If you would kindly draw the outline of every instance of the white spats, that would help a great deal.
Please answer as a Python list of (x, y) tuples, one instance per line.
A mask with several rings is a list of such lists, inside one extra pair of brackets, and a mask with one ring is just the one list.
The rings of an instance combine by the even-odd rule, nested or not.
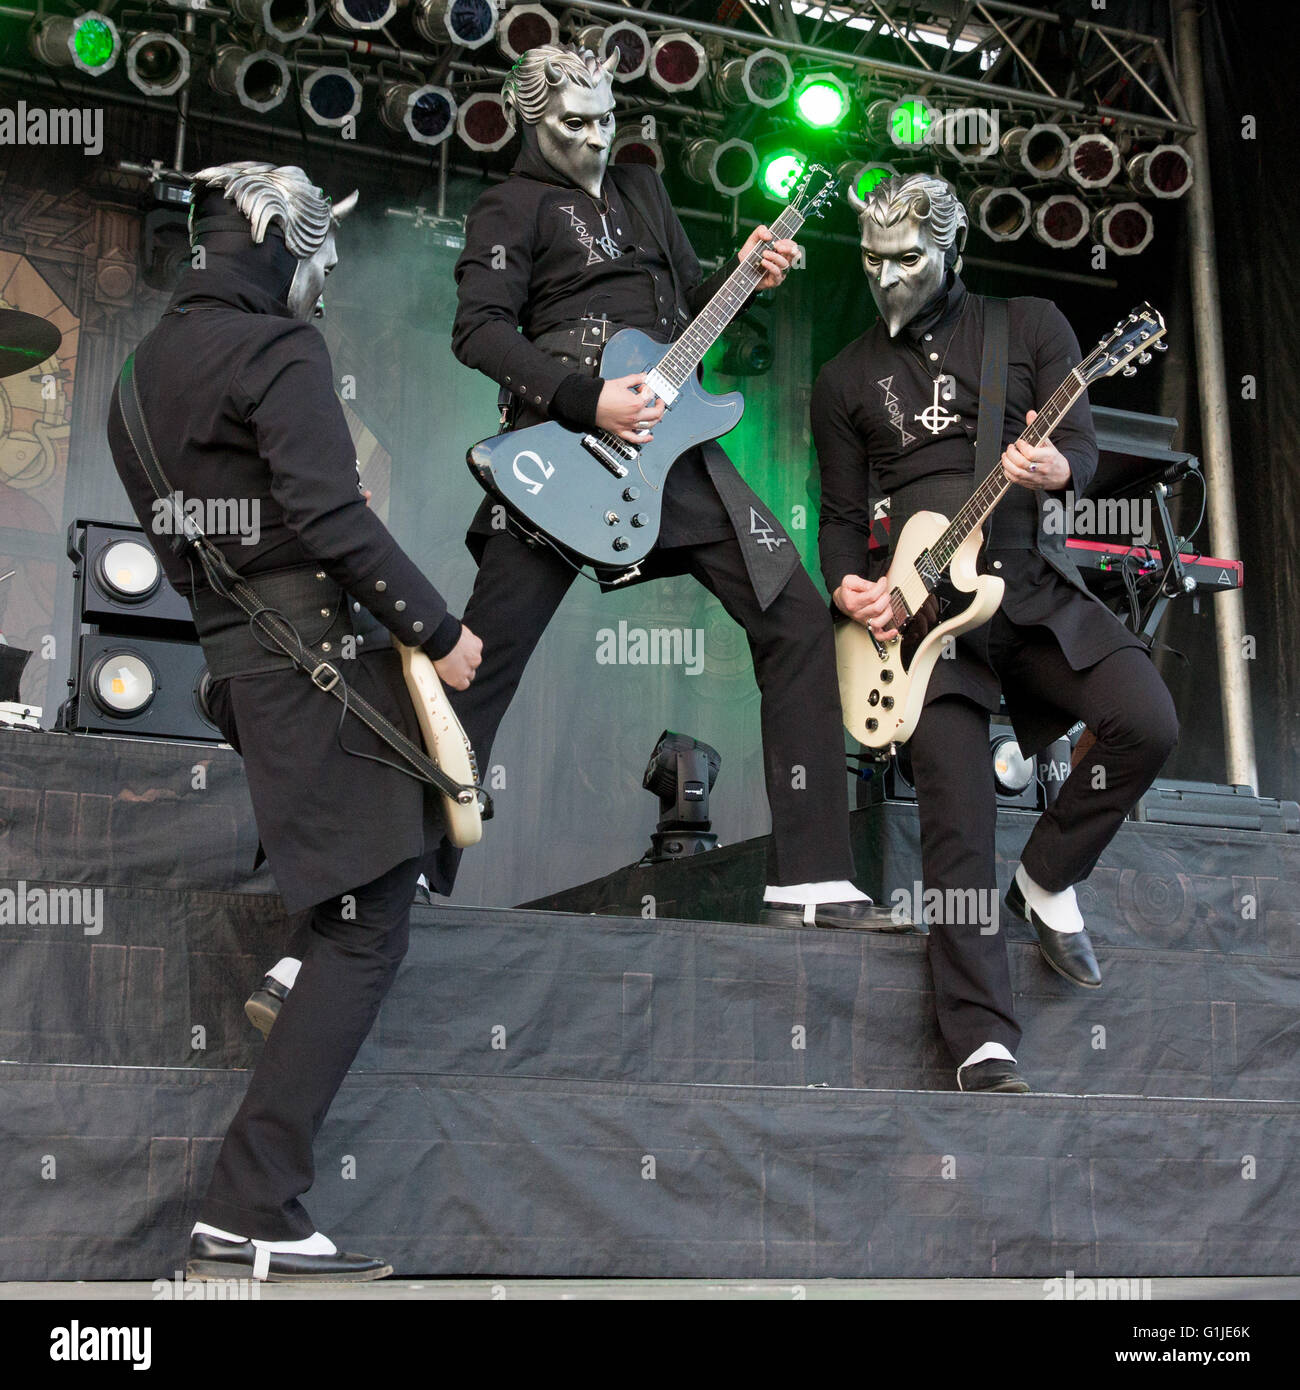
[(296, 981), (297, 975), (302, 962), (293, 958), (286, 957), (277, 962), (268, 973), (287, 989), (292, 989)]
[(1060, 892), (1051, 893), (1040, 887), (1026, 872), (1022, 864), (1016, 868), (1015, 881), (1019, 887), (1027, 905), (1047, 927), (1062, 934), (1072, 934), (1082, 931), (1085, 925), (1078, 907), (1074, 886)]
[(987, 1060), (996, 1059), (1006, 1060), (1014, 1063), (1016, 1059), (1010, 1051), (1003, 1045), (993, 1041), (989, 1041), (979, 1047), (960, 1064), (958, 1071)]
[(770, 905), (818, 905), (828, 903), (851, 902), (871, 902), (871, 898), (845, 879), (778, 886), (769, 885), (765, 888), (764, 901)]
[[(270, 1254), (332, 1255), (337, 1253), (337, 1246), (326, 1236), (318, 1231), (306, 1238), (295, 1240), (269, 1241), (253, 1238), (252, 1243), (257, 1251)], [(235, 1243), (243, 1243), (250, 1238), (199, 1222), (192, 1229), (192, 1234), (206, 1234), (215, 1238)]]

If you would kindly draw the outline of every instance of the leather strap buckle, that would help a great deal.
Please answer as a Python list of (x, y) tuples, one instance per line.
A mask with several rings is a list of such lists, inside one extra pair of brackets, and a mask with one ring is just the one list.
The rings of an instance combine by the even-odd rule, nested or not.
[(313, 684), (323, 691), (330, 692), (340, 679), (340, 672), (328, 662), (322, 661), (310, 672), (310, 678)]

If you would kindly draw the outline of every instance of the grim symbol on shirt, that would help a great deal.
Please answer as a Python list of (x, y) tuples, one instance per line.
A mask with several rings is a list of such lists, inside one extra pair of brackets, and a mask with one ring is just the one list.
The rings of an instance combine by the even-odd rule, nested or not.
[(787, 541), (787, 537), (775, 535), (771, 523), (761, 517), (752, 506), (750, 512), (750, 534), (756, 537), (756, 544), (762, 545), (769, 553)]
[(945, 412), (940, 402), (954, 400), (956, 393), (956, 383), (954, 378), (947, 374), (942, 374), (934, 381), (934, 396), (932, 404), (914, 416), (931, 434), (936, 436), (942, 433), (951, 425), (960, 420), (960, 415)]
[(884, 407), (889, 417), (890, 424), (899, 431), (901, 446), (905, 447), (916, 441), (906, 428), (905, 417), (899, 398), (892, 388), (893, 374), (877, 381), (877, 385), (882, 390)]
[(577, 215), (575, 205), (559, 206), (559, 211), (568, 215), (571, 228), (574, 232), (579, 243), (588, 253), (587, 266), (601, 263), (602, 257), (595, 249), (594, 244), (595, 240), (594, 235), (587, 227), (584, 221)]

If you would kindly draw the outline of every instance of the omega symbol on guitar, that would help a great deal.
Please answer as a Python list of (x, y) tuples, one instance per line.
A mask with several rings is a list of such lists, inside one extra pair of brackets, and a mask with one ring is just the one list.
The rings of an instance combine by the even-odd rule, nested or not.
[[(555, 471), (554, 465), (542, 459), (538, 453), (532, 450), (524, 450), (515, 455), (513, 462), (513, 473), (530, 493), (535, 496), (540, 492), (546, 481), (550, 479)], [(530, 477), (521, 467), (522, 460), (536, 465), (541, 477)]]

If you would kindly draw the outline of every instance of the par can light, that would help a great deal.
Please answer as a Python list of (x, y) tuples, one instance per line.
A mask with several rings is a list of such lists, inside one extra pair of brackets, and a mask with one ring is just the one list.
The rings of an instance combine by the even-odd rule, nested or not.
[(1126, 168), (1127, 179), (1134, 191), (1163, 199), (1177, 199), (1185, 195), (1193, 183), (1193, 170), (1191, 157), (1182, 147), (1174, 145), (1161, 145), (1150, 151), (1139, 154), (1130, 159)]
[(439, 86), (399, 81), (386, 84), (382, 90), (378, 109), (381, 123), (397, 134), (406, 133), (414, 143), (434, 146), (438, 145), (451, 136), (455, 128), (457, 104), (449, 90)]
[(1073, 181), (1084, 189), (1094, 189), (1104, 187), (1111, 183), (1119, 173), (1121, 164), (1118, 148), (1109, 137), (1099, 132), (1089, 132), (1076, 138), (1070, 145), (1066, 172)]
[(509, 112), (498, 93), (480, 92), (472, 95), (460, 104), (455, 126), (461, 138), (470, 150), (482, 153), (494, 152), (504, 147), (512, 137), (514, 129)]
[(453, 44), (468, 49), (475, 49), (488, 42), (496, 33), (498, 14), (496, 0), (412, 0), (412, 24), (419, 36), (432, 45), (444, 45), (450, 40)]
[(1028, 127), (1015, 127), (1003, 134), (1000, 143), (1002, 161), (1013, 171), (1027, 173), (1040, 180), (1054, 179), (1062, 175), (1069, 157), (1070, 141), (1064, 130), (1058, 125), (1051, 123), (1039, 123)]
[(339, 128), (358, 114), (362, 101), (362, 84), (347, 68), (327, 66), (313, 70), (303, 83), (299, 94), (302, 106), (314, 123), (326, 128)]
[(1005, 242), (1017, 240), (1028, 230), (1032, 219), (1032, 206), (1024, 193), (1011, 185), (979, 188), (970, 199), (969, 209), (983, 233), (993, 242)]
[(554, 16), (538, 4), (518, 4), (508, 9), (498, 23), (497, 42), (501, 52), (513, 62), (517, 62), (530, 48), (557, 44), (559, 39), (559, 26)]
[(236, 97), (244, 108), (259, 112), (266, 112), (280, 105), (290, 90), (289, 66), (281, 55), (269, 49), (247, 50), (235, 44), (226, 44), (217, 48), (209, 74), (210, 83), (220, 94)]
[(717, 86), (720, 99), (728, 105), (737, 108), (751, 105), (766, 109), (779, 105), (787, 99), (794, 83), (793, 71), (787, 58), (775, 50), (763, 48), (744, 56), (728, 59), (719, 70)]
[(1078, 244), (1089, 231), (1089, 209), (1080, 198), (1070, 194), (1053, 194), (1038, 203), (1034, 210), (1031, 227), (1033, 235), (1044, 244), (1055, 249), (1068, 249)]
[(126, 56), (127, 77), (137, 89), (149, 96), (166, 96), (174, 93), (188, 82), (191, 68), (189, 52), (175, 35), (156, 30), (139, 33), (129, 45)]
[(611, 147), (610, 162), (614, 164), (645, 164), (654, 168), (656, 172), (662, 174), (666, 166), (664, 154), (659, 142), (645, 137), (635, 130), (616, 135)]
[(376, 30), (386, 25), (395, 17), (397, 8), (396, 0), (330, 0), (330, 13), (335, 22), (344, 29), (354, 31)]
[(314, 24), (317, 13), (315, 0), (231, 0), (231, 8), (236, 15), (248, 23), (258, 26), (269, 36), (285, 43), (304, 37)]
[(1092, 226), (1094, 238), (1115, 255), (1136, 255), (1145, 250), (1153, 238), (1154, 232), (1153, 221), (1147, 209), (1139, 203), (1129, 201), (1114, 204), (1100, 210), (1094, 215)]
[(649, 62), (649, 79), (661, 90), (668, 93), (678, 93), (693, 90), (701, 82), (707, 71), (707, 58), (703, 45), (686, 31), (671, 31), (662, 35), (652, 46)]

